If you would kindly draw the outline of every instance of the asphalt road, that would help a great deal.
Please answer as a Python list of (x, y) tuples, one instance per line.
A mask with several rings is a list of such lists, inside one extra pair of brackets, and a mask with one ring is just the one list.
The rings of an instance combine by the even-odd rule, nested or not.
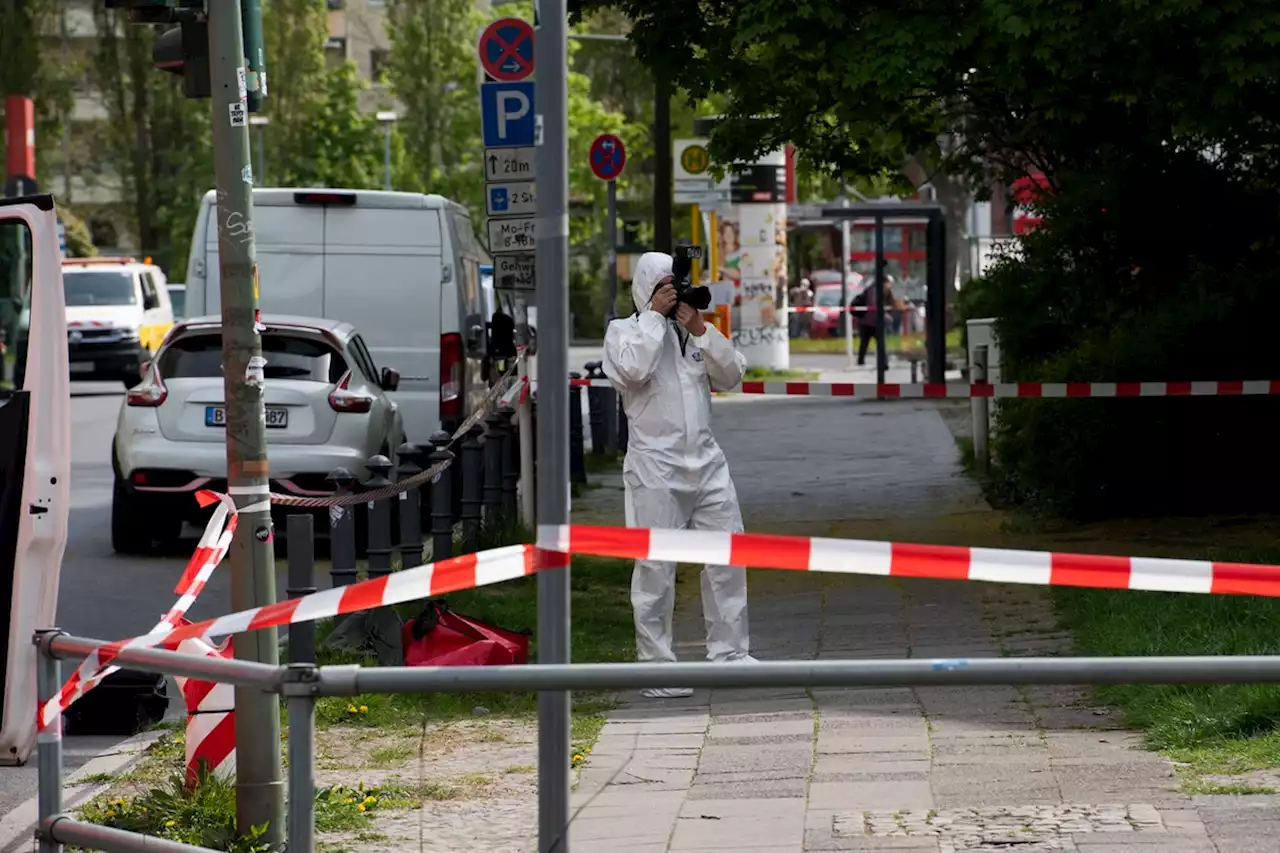
[[(117, 557), (110, 544), (110, 514), (112, 475), (110, 452), (117, 417), (124, 391), (118, 383), (76, 383), (72, 385), (71, 498), (68, 540), (62, 567), (57, 626), (74, 634), (102, 639), (120, 639), (147, 632), (175, 600), (173, 589), (189, 555), (177, 552), (167, 556), (147, 559)], [(36, 773), (33, 754), (28, 767), (0, 767), (0, 814), (5, 813), (36, 793)], [(216, 575), (191, 612), (195, 618), (214, 616), (229, 609), (229, 585), (225, 570)], [(65, 761), (68, 772), (123, 738), (67, 737), (65, 744)], [(0, 849), (9, 840), (0, 838)], [(170, 706), (173, 713), (181, 703)]]

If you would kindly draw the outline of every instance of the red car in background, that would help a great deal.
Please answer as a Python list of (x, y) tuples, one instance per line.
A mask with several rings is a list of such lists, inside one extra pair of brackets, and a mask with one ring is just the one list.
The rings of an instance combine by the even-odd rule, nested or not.
[[(814, 292), (814, 304), (810, 324), (810, 334), (814, 339), (835, 336), (840, 333), (839, 312), (840, 303), (841, 284), (839, 271), (824, 271), (812, 272), (810, 279)], [(850, 272), (849, 293), (850, 302), (864, 287), (864, 276)]]

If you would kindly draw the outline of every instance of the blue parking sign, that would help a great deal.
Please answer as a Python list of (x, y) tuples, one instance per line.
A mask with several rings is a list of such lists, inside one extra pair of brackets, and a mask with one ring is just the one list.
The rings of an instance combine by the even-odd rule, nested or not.
[(490, 209), (495, 212), (507, 212), (509, 205), (508, 193), (506, 187), (499, 186), (490, 188)]
[(530, 147), (535, 143), (534, 82), (485, 82), (481, 87), (482, 127), (483, 144), (486, 148), (505, 147)]

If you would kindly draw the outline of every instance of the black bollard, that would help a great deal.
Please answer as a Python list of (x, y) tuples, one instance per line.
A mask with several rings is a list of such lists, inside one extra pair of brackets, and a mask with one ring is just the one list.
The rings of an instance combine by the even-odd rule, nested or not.
[(507, 431), (503, 415), (496, 410), (489, 413), (485, 419), (486, 429), (483, 500), (485, 525), (495, 525), (500, 523), (503, 512), (502, 496), (504, 453)]
[[(584, 435), (583, 423), (581, 387), (571, 384), (569, 396), (569, 442), (570, 481), (574, 483), (587, 483), (585, 464)], [(576, 379), (582, 378), (577, 372), (570, 372), (570, 379)]]
[[(451, 491), (452, 479), (451, 473), (447, 468), (433, 479), (431, 489), (432, 525), (432, 561), (436, 562), (451, 557), (453, 550), (453, 503)], [(434, 448), (428, 459), (429, 468), (455, 457), (453, 453), (447, 449), (451, 441), (450, 434), (441, 430), (431, 435), (431, 442)]]
[[(399, 494), (400, 543), (399, 548), (401, 569), (411, 568), (421, 565), (423, 560), (422, 521), (421, 507), (422, 497), (421, 487), (413, 487)], [(398, 462), (397, 481), (403, 481), (421, 473), (422, 469), (418, 463), (422, 450), (414, 444), (406, 442), (397, 449)]]
[[(519, 432), (516, 408), (503, 404), (498, 411), (501, 421), (501, 488), (501, 512), (509, 522), (519, 517), (518, 503), (518, 494), (521, 472)], [(525, 484), (525, 488), (533, 489), (534, 484)]]
[(629, 429), (628, 420), (620, 399), (618, 402), (618, 420), (617, 445), (619, 452), (625, 455), (627, 451), (629, 442)]
[[(355, 505), (329, 507), (329, 526), (331, 567), (330, 572), (332, 587), (340, 587), (354, 583), (357, 578), (357, 543)], [(345, 469), (339, 468), (330, 473), (326, 479), (334, 485), (336, 498), (349, 495), (356, 478)]]
[[(368, 575), (371, 579), (388, 575), (391, 571), (392, 539), (391, 520), (393, 498), (367, 501), (368, 513)], [(368, 490), (380, 489), (392, 484), (387, 475), (391, 472), (392, 464), (387, 457), (379, 454), (369, 458), (366, 464), (370, 474), (363, 486)]]
[[(288, 515), (286, 530), (288, 546), (288, 568), (286, 593), (290, 599), (303, 597), (317, 591), (314, 585), (314, 517), (309, 513)], [(316, 659), (315, 634), (315, 623), (311, 620), (289, 624), (288, 631), (288, 650), (290, 663), (314, 663)]]
[(462, 493), (461, 523), (462, 527), (462, 553), (474, 553), (479, 550), (480, 529), (482, 521), (482, 487), (488, 475), (484, 470), (484, 447), (480, 439), (485, 429), (476, 423), (468, 431), (461, 447)]
[[(591, 435), (591, 451), (593, 455), (602, 456), (607, 452), (606, 441), (605, 416), (605, 407), (601, 392), (608, 390), (594, 385), (587, 389), (587, 397)], [(601, 370), (601, 361), (586, 362), (587, 379), (592, 380), (603, 377)]]

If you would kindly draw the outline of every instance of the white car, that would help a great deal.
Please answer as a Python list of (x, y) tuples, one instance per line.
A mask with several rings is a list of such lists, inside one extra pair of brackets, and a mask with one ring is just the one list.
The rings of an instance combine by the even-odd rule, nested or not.
[[(217, 316), (190, 319), (174, 327), (152, 362), (145, 365), (143, 382), (129, 390), (120, 411), (113, 449), (112, 543), (118, 553), (144, 553), (157, 541), (172, 542), (180, 536), (183, 521), (199, 522), (203, 515), (192, 495), (201, 488), (225, 490), (227, 474), (221, 324)], [(399, 386), (398, 371), (376, 365), (359, 333), (350, 324), (322, 319), (267, 315), (262, 318), (266, 421), (272, 491), (308, 496), (328, 495), (333, 491), (327, 475), (340, 467), (363, 480), (368, 457), (380, 453), (391, 459), (405, 437), (401, 412), (389, 394)]]

